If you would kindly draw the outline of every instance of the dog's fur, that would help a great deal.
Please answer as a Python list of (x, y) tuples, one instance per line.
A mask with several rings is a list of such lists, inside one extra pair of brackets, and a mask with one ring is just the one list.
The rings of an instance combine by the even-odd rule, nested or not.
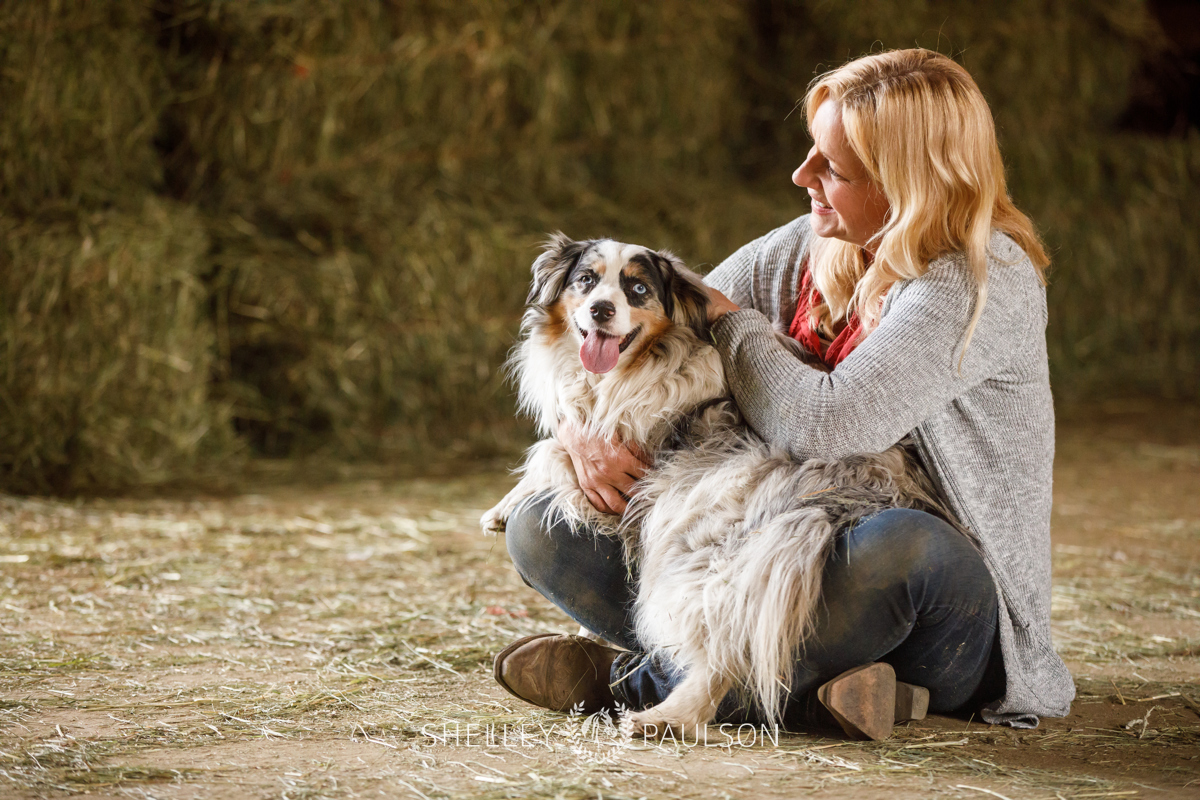
[[(734, 687), (769, 720), (778, 720), (795, 660), (812, 628), (821, 588), (821, 574), (838, 530), (874, 511), (890, 507), (920, 508), (953, 521), (909, 446), (902, 443), (882, 453), (799, 463), (763, 442), (745, 426), (727, 390), (718, 353), (706, 340), (707, 296), (701, 281), (670, 254), (608, 240), (573, 241), (558, 233), (533, 265), (533, 282), (519, 344), (509, 364), (519, 380), (521, 408), (536, 418), (546, 438), (529, 449), (518, 486), (480, 520), (485, 530), (499, 531), (517, 505), (530, 496), (550, 492), (550, 514), (607, 535), (621, 535), (639, 573), (635, 618), (638, 640), (656, 656), (666, 656), (686, 677), (661, 705), (629, 715), (624, 724), (630, 732), (690, 731), (711, 721), (722, 698)], [(560, 420), (571, 420), (592, 434), (634, 443), (654, 457), (655, 468), (639, 482), (623, 519), (597, 512), (579, 487), (569, 455), (553, 435)]]

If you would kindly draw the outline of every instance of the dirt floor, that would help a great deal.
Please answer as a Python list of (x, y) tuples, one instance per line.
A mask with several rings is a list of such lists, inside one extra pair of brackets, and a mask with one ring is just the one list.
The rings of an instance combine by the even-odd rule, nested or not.
[(787, 797), (818, 791), (827, 797), (1198, 798), (1200, 793), (1200, 414), (1194, 407), (1129, 403), (1066, 414), (1060, 424), (1054, 523), (1056, 645), (1076, 676), (1079, 694), (1070, 716), (1027, 731), (988, 727), (977, 720), (935, 717), (899, 728), (889, 742), (864, 744), (813, 735), (731, 731), (731, 742), (715, 731), (708, 747), (624, 741), (606, 721), (542, 713), (515, 701), (491, 681), (490, 657), (510, 640), (534, 631), (575, 631), (566, 618), (518, 579), (499, 540), (478, 534), (476, 520), (512, 483), (500, 469), (441, 480), (360, 479), (315, 488), (264, 481), (237, 497), (64, 501), (0, 498), (0, 796), (19, 798), (75, 795), (152, 798), (533, 797)]

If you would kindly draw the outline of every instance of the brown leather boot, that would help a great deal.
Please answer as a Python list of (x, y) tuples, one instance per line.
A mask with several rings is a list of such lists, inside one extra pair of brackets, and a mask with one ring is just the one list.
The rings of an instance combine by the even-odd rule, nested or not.
[(609, 683), (610, 669), (613, 661), (621, 651), (599, 644), (582, 636), (557, 634), (538, 634), (518, 639), (495, 656), (493, 673), (497, 682), (509, 693), (531, 704), (561, 712), (568, 712), (575, 708), (589, 714), (616, 705)]
[(912, 719), (923, 719), (927, 711), (929, 700), (928, 690), (922, 687), (897, 682), (893, 668), (885, 663), (870, 663), (845, 672), (820, 687), (817, 691), (818, 700), (831, 714), (846, 734), (855, 739), (883, 740), (889, 737), (895, 723)]

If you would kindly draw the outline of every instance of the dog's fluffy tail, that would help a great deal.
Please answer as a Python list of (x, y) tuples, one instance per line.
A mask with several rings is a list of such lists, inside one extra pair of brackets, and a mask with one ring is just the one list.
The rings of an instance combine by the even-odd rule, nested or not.
[[(740, 548), (725, 576), (728, 582), (709, 582), (706, 602), (708, 621), (714, 632), (708, 643), (711, 668), (742, 675), (746, 691), (758, 705), (766, 721), (777, 721), (786, 702), (797, 655), (812, 631), (821, 594), (821, 575), (837, 532), (822, 509), (796, 509), (771, 518), (760, 525), (746, 525), (744, 536), (753, 541)], [(739, 649), (722, 651), (722, 645)]]
[(740, 620), (744, 630), (730, 632), (733, 636), (729, 641), (744, 643), (748, 652), (746, 686), (768, 721), (778, 720), (798, 655), (813, 629), (822, 586), (822, 572), (837, 533), (823, 509), (802, 508), (778, 515), (745, 534), (756, 539), (756, 546), (741, 548), (737, 575), (747, 585), (736, 587), (730, 601), (747, 605), (728, 621)]

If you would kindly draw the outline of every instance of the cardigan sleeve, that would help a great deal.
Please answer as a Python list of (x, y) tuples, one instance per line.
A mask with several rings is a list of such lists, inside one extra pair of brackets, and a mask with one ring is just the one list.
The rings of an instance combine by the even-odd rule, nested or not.
[(741, 247), (705, 276), (705, 283), (719, 290), (738, 306), (745, 308), (755, 308), (753, 297), (754, 268), (760, 251), (764, 243), (771, 234), (767, 234)]
[(1018, 263), (989, 260), (989, 293), (978, 324), (964, 354), (965, 333), (976, 302), (975, 282), (962, 256), (933, 265), (922, 277), (894, 286), (879, 325), (832, 373), (823, 373), (804, 364), (776, 339), (770, 319), (753, 308), (725, 314), (712, 328), (733, 395), (750, 426), (765, 440), (799, 460), (814, 457), (839, 458), (856, 453), (882, 451), (972, 387), (998, 375), (1031, 332), (1030, 317), (1039, 306), (1029, 291), (1041, 290), (1030, 262), (1022, 256)]

